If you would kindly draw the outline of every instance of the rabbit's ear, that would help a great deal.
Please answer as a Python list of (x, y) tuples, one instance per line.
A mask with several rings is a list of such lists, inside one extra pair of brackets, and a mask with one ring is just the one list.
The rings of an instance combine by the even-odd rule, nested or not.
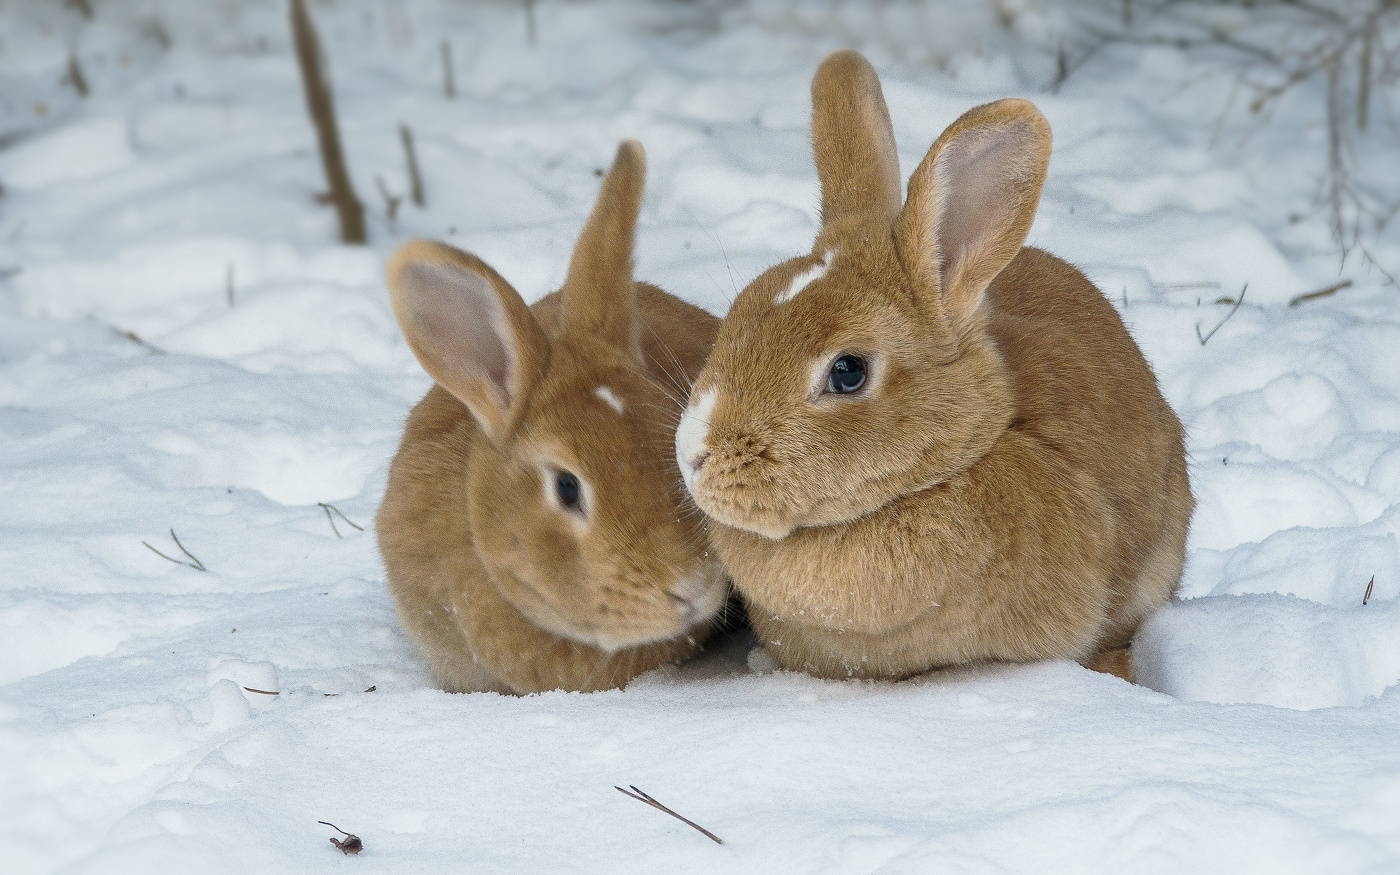
[(489, 266), (474, 256), (443, 244), (420, 240), (403, 245), (392, 257), (386, 272), (393, 309), (408, 344), (430, 377), (464, 404), (490, 439), (497, 442), (505, 435), (521, 409), (525, 397), (548, 362), (549, 347), (544, 333), (517, 292)]
[(815, 161), (822, 192), (821, 220), (824, 226), (847, 215), (871, 213), (886, 219), (893, 218), (901, 205), (900, 172), (891, 123), (877, 74), (867, 60), (854, 50), (841, 50), (826, 56), (812, 79), (812, 135)]
[(1051, 135), (1047, 121), (1028, 100), (1006, 99), (971, 109), (952, 124), (937, 140), (910, 179), (907, 201), (895, 224), (895, 234), (906, 268), (915, 274), (919, 287), (939, 293), (938, 305), (954, 325), (965, 325), (977, 314), (986, 288), (1019, 251), (1030, 229), (1039, 200), (1051, 149)]
[(635, 226), (641, 203), (646, 174), (645, 155), (640, 142), (627, 140), (620, 144), (613, 164), (604, 181), (596, 203), (574, 249), (565, 283), (561, 291), (561, 317), (565, 330), (570, 333), (591, 335), (627, 351), (640, 360), (640, 321), (637, 317), (632, 265)]

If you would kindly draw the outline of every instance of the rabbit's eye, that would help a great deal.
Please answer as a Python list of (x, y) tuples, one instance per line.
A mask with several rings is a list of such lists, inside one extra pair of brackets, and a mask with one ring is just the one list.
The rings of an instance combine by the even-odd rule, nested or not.
[(835, 394), (849, 394), (857, 391), (865, 384), (867, 373), (865, 360), (858, 356), (849, 354), (844, 354), (833, 363), (828, 376), (827, 385), (827, 392)]
[(579, 510), (581, 501), (581, 489), (577, 476), (567, 472), (559, 472), (555, 479), (555, 489), (559, 500), (564, 507), (573, 510)]

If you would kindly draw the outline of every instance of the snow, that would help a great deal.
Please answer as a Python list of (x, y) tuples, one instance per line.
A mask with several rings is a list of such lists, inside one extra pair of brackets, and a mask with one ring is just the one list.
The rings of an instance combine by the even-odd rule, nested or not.
[[(1263, 118), (1225, 109), (1230, 70), (1222, 59), (1165, 46), (1107, 48), (1050, 93), (1067, 4), (1020, 0), (982, 4), (536, 2), (537, 47), (529, 45), (520, 3), (309, 3), (326, 45), (352, 176), (367, 210), (371, 245), (340, 247), (304, 109), (281, 2), (110, 1), (86, 20), (69, 4), (0, 4), (0, 747), (0, 845), (5, 873), (539, 871), (1389, 872), (1400, 862), (1400, 307), (1384, 275), (1354, 256), (1341, 264), (1314, 191), (1325, 151), (1318, 82), (1305, 83)], [(974, 667), (897, 683), (831, 682), (783, 672), (742, 637), (725, 638), (696, 662), (647, 674), (622, 691), (513, 697), (435, 691), (393, 611), (370, 528), (406, 412), (430, 385), (398, 333), (379, 273), (397, 243), (427, 235), (477, 251), (532, 300), (557, 287), (616, 142), (635, 136), (648, 148), (649, 186), (639, 227), (638, 274), (722, 315), (737, 289), (773, 262), (809, 251), (818, 220), (807, 132), (807, 81), (824, 53), (845, 44), (864, 50), (881, 72), (906, 174), (945, 125), (970, 106), (1004, 95), (1032, 98), (1051, 122), (1057, 144), (1031, 241), (1081, 265), (1120, 309), (1187, 427), (1197, 509), (1181, 598), (1147, 621), (1136, 645), (1141, 687), (1064, 663)], [(409, 190), (397, 124), (412, 127), (429, 199), (388, 216), (375, 179), (396, 197)], [(720, 836), (723, 846), (612, 789), (632, 783)], [(344, 858), (321, 819), (361, 836), (365, 852)], [(439, 43), (452, 41), (457, 96), (442, 96)], [(1371, 254), (1394, 273), (1400, 242), (1393, 233), (1371, 241)], [(90, 97), (63, 83), (70, 47), (82, 61)], [(1396, 116), (1378, 100), (1372, 130), (1394, 142)], [(1352, 286), (1293, 308), (1289, 299), (1344, 279)]]

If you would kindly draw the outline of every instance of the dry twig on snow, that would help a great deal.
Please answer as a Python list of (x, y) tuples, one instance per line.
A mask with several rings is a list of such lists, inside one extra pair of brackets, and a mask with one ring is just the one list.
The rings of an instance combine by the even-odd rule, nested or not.
[(643, 802), (668, 814), (692, 827), (718, 844), (723, 844), (722, 840), (713, 833), (679, 814), (660, 803), (634, 785), (629, 785), (632, 792), (615, 785), (615, 789), (627, 796)]
[(179, 549), (191, 561), (186, 561), (169, 556), (143, 540), (142, 543), (159, 556), (171, 562), (193, 568), (202, 572), (208, 571), (203, 563), (185, 548), (171, 528), (169, 533)]
[(318, 506), (321, 506), (325, 512), (328, 520), (337, 538), (343, 538), (334, 522), (332, 515), (332, 511), (348, 524), (358, 531), (364, 532), (364, 528), (350, 520), (337, 508), (330, 504), (322, 502), (318, 502)]
[(343, 840), (339, 840), (333, 837), (328, 840), (346, 855), (359, 854), (363, 849), (363, 844), (361, 840), (358, 836), (348, 833), (331, 823), (323, 821), (317, 821), (321, 824), (330, 826), (347, 837)]

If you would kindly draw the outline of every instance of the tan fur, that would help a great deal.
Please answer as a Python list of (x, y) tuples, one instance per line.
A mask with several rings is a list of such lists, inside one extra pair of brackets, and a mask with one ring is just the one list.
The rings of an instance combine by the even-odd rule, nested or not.
[[(386, 272), (395, 310), (409, 344), (437, 383), (411, 413), (376, 523), (379, 543), (402, 621), (443, 688), (453, 691), (593, 690), (621, 686), (637, 674), (689, 655), (705, 640), (728, 588), (719, 564), (709, 557), (699, 519), (680, 486), (669, 443), (683, 397), (712, 344), (719, 320), (655, 287), (631, 280), (631, 249), (646, 167), (640, 145), (624, 142), (576, 248), (564, 288), (528, 308), (505, 280), (473, 256), (441, 244), (417, 240), (397, 251)], [(577, 475), (585, 495), (581, 511), (564, 507), (553, 490), (559, 470)]]
[[(697, 505), (712, 519), (711, 538), (764, 643), (783, 666), (832, 677), (902, 677), (935, 667), (981, 661), (1068, 658), (1127, 673), (1125, 650), (1141, 619), (1170, 597), (1179, 579), (1191, 510), (1181, 425), (1158, 391), (1154, 376), (1113, 308), (1077, 269), (1042, 251), (1021, 248), (1034, 216), (1050, 153), (1050, 129), (1027, 101), (1001, 101), (971, 110), (946, 130), (914, 173), (901, 209), (891, 128), (875, 73), (860, 55), (846, 50), (824, 60), (813, 81), (814, 152), (823, 192), (823, 225), (811, 255), (776, 266), (755, 280), (736, 300), (691, 395), (692, 417), (700, 398), (715, 397), (703, 439), (677, 437), (677, 453)], [(822, 392), (829, 363), (847, 352), (868, 359), (867, 385), (852, 396)], [(826, 261), (827, 272), (798, 292), (791, 281)]]

